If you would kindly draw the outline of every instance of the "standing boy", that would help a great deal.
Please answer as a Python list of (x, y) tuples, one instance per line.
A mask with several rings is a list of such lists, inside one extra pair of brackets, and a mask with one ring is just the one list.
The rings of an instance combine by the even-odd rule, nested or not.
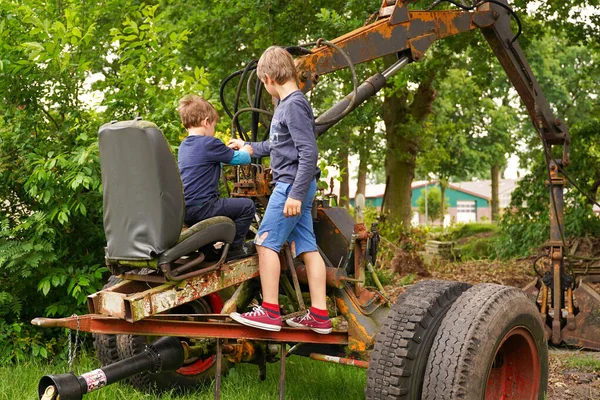
[(307, 314), (287, 321), (288, 325), (295, 327), (305, 327), (322, 334), (331, 333), (332, 327), (326, 306), (326, 272), (324, 262), (318, 250), (314, 233), (311, 210), (317, 187), (316, 179), (320, 172), (317, 166), (318, 151), (316, 142), (314, 118), (311, 106), (297, 86), (297, 75), (293, 58), (287, 51), (280, 47), (272, 46), (263, 53), (257, 65), (257, 75), (269, 93), (280, 101), (271, 122), (269, 141), (254, 143), (245, 143), (240, 139), (230, 140), (230, 147), (240, 149), (249, 144), (253, 147), (255, 157), (270, 156), (271, 167), (276, 185), (271, 196), (255, 241), (259, 258), (260, 277), (262, 288), (262, 306), (255, 307), (253, 311), (242, 314), (236, 313), (231, 314), (232, 318), (242, 324), (271, 331), (279, 331), (281, 327), (281, 317), (278, 303), (280, 264), (278, 253), (286, 240), (290, 245), (293, 256), (300, 255), (307, 269), (311, 301), (311, 308)]
[(255, 205), (251, 199), (243, 198), (219, 198), (219, 181), (222, 162), (234, 165), (248, 164), (253, 151), (251, 146), (242, 146), (239, 151), (235, 151), (228, 147), (220, 140), (214, 137), (218, 114), (212, 105), (200, 96), (188, 95), (180, 100), (178, 110), (183, 124), (189, 134), (181, 143), (178, 155), (178, 164), (183, 185), (186, 209), (184, 221), (187, 226), (191, 226), (203, 220), (217, 216), (225, 216), (231, 218), (236, 226), (236, 235), (228, 254), (229, 259), (245, 255), (243, 243), (255, 214)]

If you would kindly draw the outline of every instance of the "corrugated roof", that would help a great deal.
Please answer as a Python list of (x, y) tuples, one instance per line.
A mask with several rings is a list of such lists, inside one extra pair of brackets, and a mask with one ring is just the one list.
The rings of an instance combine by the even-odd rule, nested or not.
[[(450, 188), (490, 200), (491, 198), (491, 180), (482, 180), (480, 181), (455, 182), (449, 183)], [(499, 183), (499, 187), (500, 207), (506, 207), (510, 202), (510, 196), (518, 181), (514, 179), (501, 179)], [(385, 184), (375, 184), (371, 185), (367, 185), (365, 197), (370, 198), (374, 198), (383, 197), (385, 190)], [(428, 183), (431, 185), (437, 184), (437, 181), (412, 181), (412, 189), (423, 187)], [(353, 179), (350, 184), (350, 197), (353, 199), (356, 193), (356, 183)], [(339, 195), (339, 185), (337, 185), (334, 192)]]

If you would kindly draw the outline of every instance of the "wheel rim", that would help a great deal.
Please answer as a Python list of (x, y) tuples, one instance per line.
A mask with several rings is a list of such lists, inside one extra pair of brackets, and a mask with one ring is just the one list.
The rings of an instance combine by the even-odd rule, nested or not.
[[(210, 369), (216, 360), (216, 356), (212, 356), (206, 359), (198, 359), (198, 360), (183, 366), (175, 371), (182, 375), (191, 376), (200, 374), (205, 372)], [(213, 293), (208, 295), (204, 297), (213, 313), (217, 313), (221, 312), (224, 304), (221, 298), (217, 294)]]
[(537, 400), (540, 383), (540, 372), (539, 351), (532, 335), (528, 330), (522, 327), (517, 327), (508, 332), (501, 341), (498, 347), (488, 376), (485, 400), (507, 400), (511, 399), (520, 400)]

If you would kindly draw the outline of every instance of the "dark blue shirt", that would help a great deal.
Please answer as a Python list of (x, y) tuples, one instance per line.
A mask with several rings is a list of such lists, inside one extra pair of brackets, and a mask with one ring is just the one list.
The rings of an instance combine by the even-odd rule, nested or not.
[(186, 207), (201, 205), (208, 201), (219, 197), (219, 191), (218, 187), (221, 167), (220, 163), (230, 163), (234, 156), (234, 151), (226, 146), (221, 140), (211, 136), (189, 135), (182, 142), (179, 149), (178, 158), (178, 163), (181, 177), (184, 189), (184, 194)]
[(248, 143), (254, 148), (254, 157), (270, 156), (270, 160), (274, 181), (287, 183), (293, 185), (288, 197), (298, 200), (303, 201), (311, 183), (321, 173), (317, 166), (318, 150), (316, 142), (314, 116), (310, 105), (302, 92), (298, 90), (293, 92), (279, 102), (271, 122), (269, 141)]

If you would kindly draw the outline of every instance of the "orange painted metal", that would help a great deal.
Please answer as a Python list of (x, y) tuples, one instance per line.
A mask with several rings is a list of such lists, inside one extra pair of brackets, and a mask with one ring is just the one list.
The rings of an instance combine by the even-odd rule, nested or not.
[[(420, 59), (424, 53), (434, 41), (447, 37), (493, 24), (497, 17), (497, 12), (488, 10), (471, 12), (461, 11), (410, 11), (403, 8), (401, 13), (394, 10), (391, 16), (379, 20), (373, 23), (350, 32), (332, 41), (336, 45), (346, 52), (354, 64), (360, 63), (407, 50), (411, 51), (414, 60)], [(297, 65), (300, 72), (300, 81), (303, 91), (308, 91), (315, 85), (321, 75), (347, 67), (348, 63), (343, 56), (330, 47), (323, 46), (312, 49), (311, 54), (297, 58)], [(399, 14), (403, 16), (394, 17)]]
[(148, 318), (134, 323), (130, 323), (121, 319), (90, 314), (65, 318), (36, 318), (30, 322), (34, 325), (46, 328), (59, 327), (86, 332), (105, 334), (119, 334), (161, 336), (171, 336), (193, 338), (237, 339), (256, 340), (279, 342), (294, 342), (332, 344), (344, 345), (348, 343), (348, 332), (335, 331), (327, 335), (321, 335), (306, 329), (283, 327), (280, 332), (272, 332), (244, 326), (236, 323), (182, 321), (159, 318)]

